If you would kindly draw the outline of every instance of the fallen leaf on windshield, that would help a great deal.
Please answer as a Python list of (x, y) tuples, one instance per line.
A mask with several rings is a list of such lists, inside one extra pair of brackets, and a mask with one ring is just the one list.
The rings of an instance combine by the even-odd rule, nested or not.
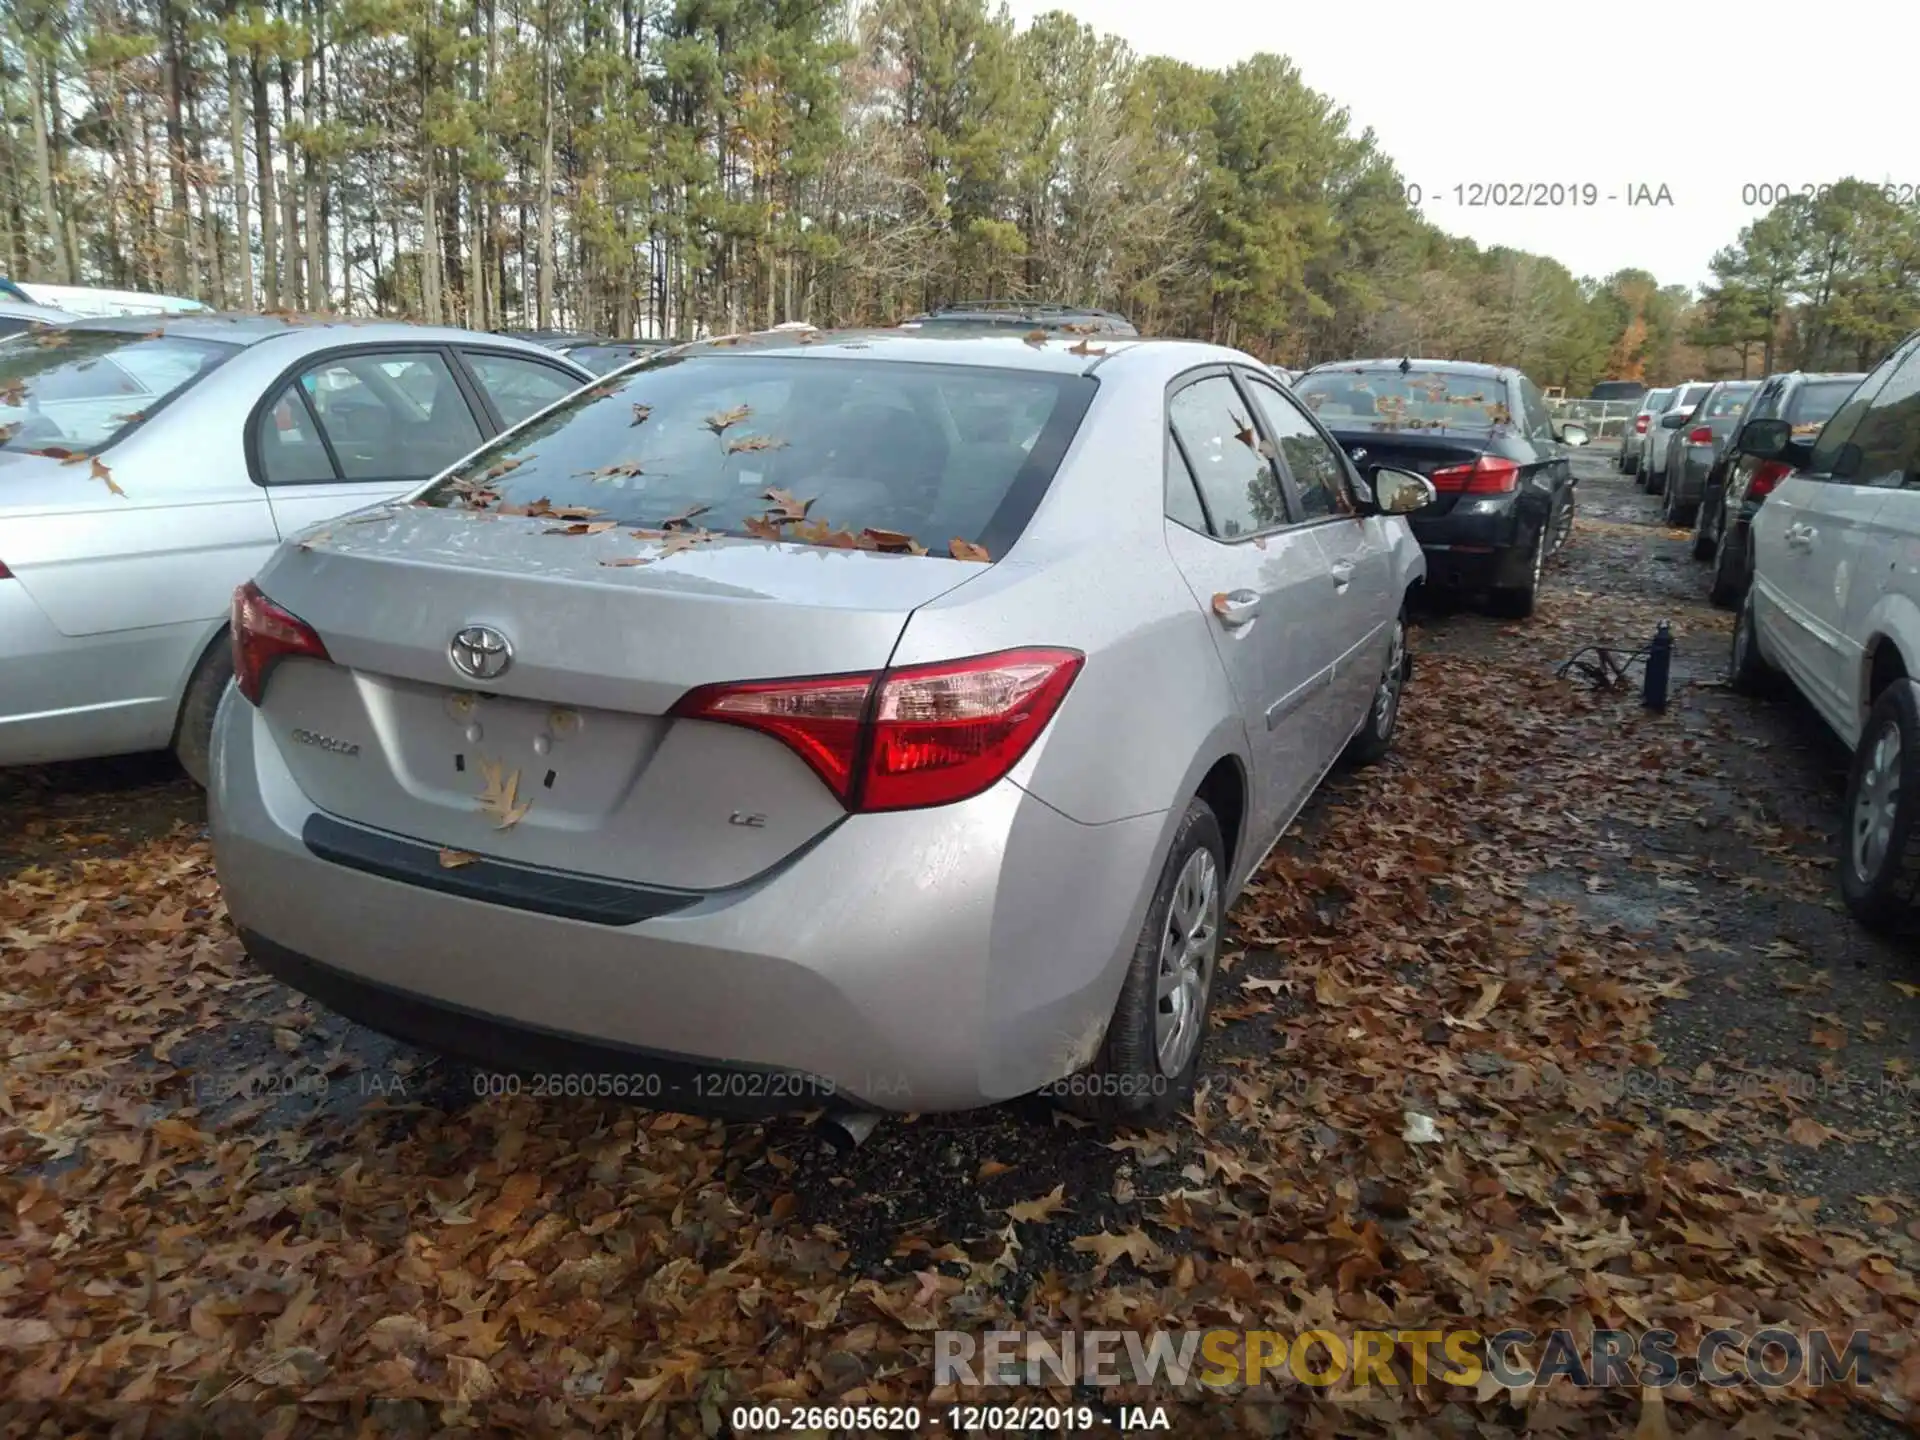
[(542, 531), (543, 534), (588, 535), (601, 533), (614, 528), (617, 522), (611, 521), (593, 521), (591, 522), (580, 522), (559, 526), (550, 527)]
[(116, 495), (124, 496), (126, 492), (114, 481), (110, 468), (97, 458), (93, 458), (91, 463), (90, 478), (99, 479), (106, 484), (110, 492)]
[(703, 423), (717, 436), (723, 435), (728, 428), (744, 421), (751, 415), (751, 408), (746, 405), (741, 405), (709, 415)]
[(474, 853), (451, 848), (441, 848), (438, 853), (439, 866), (444, 869), (456, 869), (476, 862), (480, 857)]
[(0, 385), (0, 402), (14, 408), (24, 407), (27, 389), (23, 381), (16, 377)]
[(479, 767), (486, 782), (485, 790), (477, 797), (479, 810), (495, 818), (495, 829), (505, 830), (518, 823), (529, 811), (531, 802), (517, 800), (517, 788), (520, 776), (518, 768), (503, 778), (503, 763), (480, 760)]
[(625, 556), (612, 559), (602, 560), (598, 563), (603, 567), (621, 568), (641, 566), (651, 563), (651, 557)]
[(950, 555), (956, 559), (981, 562), (990, 562), (991, 556), (985, 548), (957, 537), (950, 541)]
[(0, 445), (6, 444), (13, 436), (19, 427), (17, 426), (0, 426)]
[(603, 514), (603, 511), (589, 507), (577, 505), (548, 506), (541, 512), (554, 518), (571, 519), (588, 519)]
[(743, 522), (743, 527), (749, 535), (765, 540), (779, 542), (784, 539), (784, 525), (791, 522), (760, 516), (747, 516)]
[(792, 521), (798, 521), (806, 518), (809, 508), (815, 502), (813, 497), (803, 500), (796, 498), (792, 492), (772, 487), (763, 493), (763, 497), (771, 502), (768, 514), (770, 518)]
[(652, 406), (635, 402), (632, 406), (633, 417), (630, 423), (633, 427), (644, 423), (650, 416)]
[(660, 558), (665, 558), (711, 542), (719, 537), (719, 533), (700, 529), (695, 530), (675, 530), (667, 534), (663, 542)]
[(726, 450), (728, 454), (769, 451), (787, 447), (787, 442), (773, 437), (755, 435), (742, 437), (726, 442)]
[(583, 472), (578, 472), (595, 481), (616, 477), (628, 477), (637, 476), (643, 473), (640, 463), (635, 461), (626, 461)]
[(1235, 426), (1235, 438), (1241, 443), (1251, 449), (1257, 449), (1258, 437), (1250, 423), (1230, 411), (1230, 418)]
[(1036, 328), (1026, 334), (1023, 338), (1026, 344), (1039, 348), (1044, 346), (1050, 337), (1045, 329)]
[(513, 458), (500, 461), (483, 473), (482, 480), (488, 480), (497, 479), (509, 473), (524, 463), (524, 458)]
[(861, 532), (863, 537), (873, 542), (877, 549), (887, 552), (901, 552), (919, 555), (927, 554), (926, 548), (920, 545), (907, 533), (869, 527)]
[(1106, 346), (1092, 346), (1087, 339), (1083, 339), (1068, 349), (1070, 354), (1081, 356), (1094, 356), (1106, 353)]
[(696, 503), (661, 522), (661, 528), (666, 531), (689, 527), (693, 518), (709, 511), (712, 507), (703, 503)]
[(620, 392), (624, 387), (625, 381), (600, 382), (588, 389), (587, 395), (590, 400), (598, 400), (610, 398)]
[(302, 539), (297, 542), (296, 548), (303, 551), (309, 551), (315, 546), (330, 539), (331, 531), (320, 531)]

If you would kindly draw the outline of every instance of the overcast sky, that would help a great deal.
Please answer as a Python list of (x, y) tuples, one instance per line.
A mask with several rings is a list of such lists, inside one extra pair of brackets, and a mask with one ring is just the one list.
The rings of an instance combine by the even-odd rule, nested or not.
[[(1262, 50), (1287, 55), (1310, 85), (1348, 109), (1355, 132), (1371, 126), (1407, 182), (1422, 189), (1426, 217), (1452, 233), (1551, 255), (1578, 275), (1601, 276), (1626, 266), (1644, 267), (1665, 283), (1702, 283), (1712, 255), (1759, 213), (1743, 186), (1819, 184), (1847, 176), (1920, 188), (1920, 122), (1913, 113), (1914, 49), (1902, 40), (1894, 0), (1834, 0), (1791, 11), (1722, 0), (1682, 7), (1444, 6), (1429, 0), (1292, 0), (1008, 0), (1018, 22), (1057, 8), (1124, 40), (1136, 51), (1221, 69)], [(1453, 187), (1501, 181), (1595, 185), (1599, 203), (1575, 208), (1470, 208)], [(1628, 206), (1628, 193), (1665, 184), (1672, 204)], [(1657, 56), (1647, 17), (1670, 13)], [(1764, 133), (1768, 143), (1756, 152), (1749, 138)]]

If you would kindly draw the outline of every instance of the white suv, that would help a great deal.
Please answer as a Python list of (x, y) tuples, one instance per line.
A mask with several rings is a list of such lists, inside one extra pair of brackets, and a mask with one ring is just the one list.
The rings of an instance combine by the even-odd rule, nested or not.
[(1733, 685), (1750, 693), (1761, 688), (1774, 668), (1782, 669), (1853, 752), (1840, 870), (1844, 897), (1852, 913), (1871, 926), (1901, 921), (1920, 894), (1920, 406), (1920, 332), (1914, 333), (1868, 375), (1812, 442), (1794, 440), (1784, 420), (1751, 420), (1738, 437), (1742, 453), (1796, 466), (1759, 509), (1752, 524), (1755, 573), (1732, 639)]

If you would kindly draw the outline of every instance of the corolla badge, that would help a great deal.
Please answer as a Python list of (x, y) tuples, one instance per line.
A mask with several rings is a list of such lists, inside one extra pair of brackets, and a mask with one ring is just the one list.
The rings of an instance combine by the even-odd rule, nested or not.
[(510, 667), (512, 660), (512, 646), (506, 636), (497, 630), (485, 625), (471, 625), (459, 630), (449, 644), (449, 655), (452, 665), (461, 673), (474, 679), (487, 680), (497, 678)]
[(344, 741), (302, 728), (296, 728), (291, 732), (291, 736), (297, 743), (316, 747), (349, 758), (357, 757), (361, 749), (357, 743)]

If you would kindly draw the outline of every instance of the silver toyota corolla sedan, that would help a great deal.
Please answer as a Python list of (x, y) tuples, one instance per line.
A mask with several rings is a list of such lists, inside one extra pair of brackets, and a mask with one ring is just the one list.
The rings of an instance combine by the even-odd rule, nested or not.
[(204, 783), (210, 720), (231, 676), (227, 623), (231, 594), (284, 537), (322, 519), (410, 491), (501, 431), (576, 389), (591, 373), (542, 347), (470, 332), (386, 323), (326, 323), (238, 315), (107, 318), (36, 330), (0, 341), (0, 766), (84, 758), (173, 747), (190, 774)]
[(1096, 1117), (1164, 1116), (1191, 1095), (1228, 904), (1328, 769), (1385, 753), (1409, 668), (1402, 608), (1425, 567), (1401, 514), (1432, 498), (1423, 477), (1382, 469), (1368, 480), (1268, 369), (1238, 351), (1178, 341), (919, 336), (880, 332), (697, 345), (614, 374), (490, 445), (414, 495), (286, 543), (234, 601), (237, 680), (216, 724), (211, 805), (216, 858), (231, 914), (259, 964), (337, 1010), (386, 1033), (504, 1072), (570, 1076), (564, 1088), (689, 1110), (960, 1109), (1043, 1090)]

